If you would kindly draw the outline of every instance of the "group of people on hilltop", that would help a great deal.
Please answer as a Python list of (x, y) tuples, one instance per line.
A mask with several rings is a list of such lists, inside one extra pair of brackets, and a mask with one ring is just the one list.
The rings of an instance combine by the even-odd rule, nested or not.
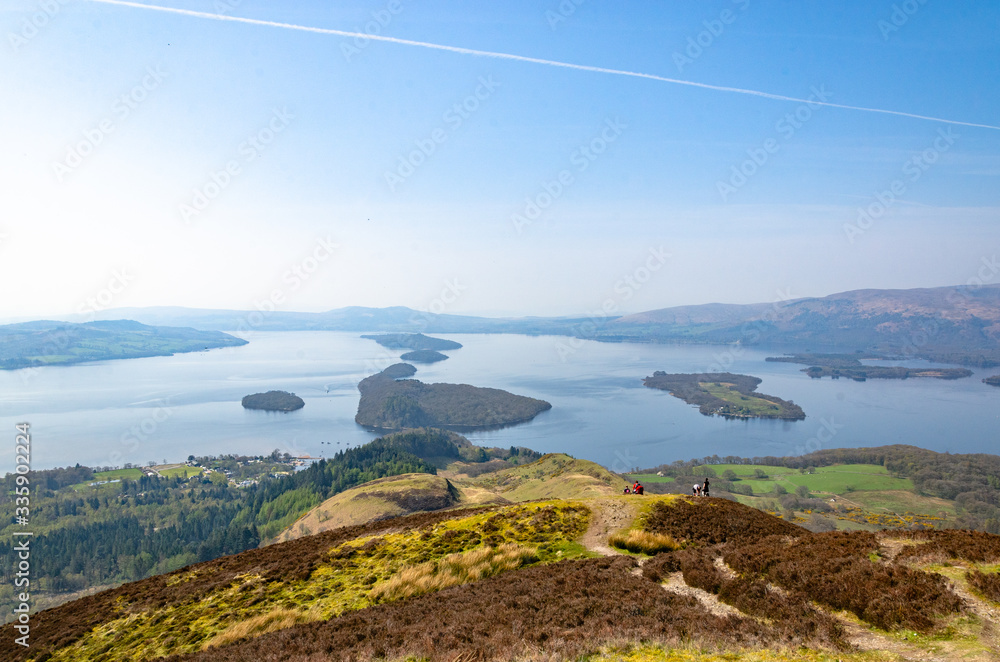
[(644, 487), (637, 481), (635, 481), (632, 487), (626, 486), (624, 489), (623, 494), (631, 494), (644, 495)]
[[(694, 483), (692, 490), (694, 496), (710, 496), (710, 483), (707, 477), (702, 484)], [(631, 494), (644, 495), (644, 488), (637, 480), (630, 488), (627, 484), (623, 491), (623, 494)]]

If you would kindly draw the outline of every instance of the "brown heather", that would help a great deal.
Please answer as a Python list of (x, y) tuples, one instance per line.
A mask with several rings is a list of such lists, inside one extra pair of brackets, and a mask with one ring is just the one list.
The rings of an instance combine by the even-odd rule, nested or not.
[(627, 556), (562, 562), (547, 566), (536, 566), (477, 582), (344, 614), (328, 621), (300, 625), (218, 649), (167, 658), (167, 662), (274, 662), (279, 661), (314, 662), (395, 659), (408, 655), (433, 660), (515, 660), (544, 651), (547, 659), (571, 659), (594, 652), (605, 642), (623, 640), (664, 642), (669, 644), (694, 643), (711, 647), (766, 646), (775, 640), (773, 628), (748, 618), (715, 616), (693, 598), (668, 592), (655, 583), (630, 573), (637, 563)]
[(679, 541), (691, 544), (708, 545), (734, 541), (742, 543), (756, 541), (770, 535), (801, 536), (810, 534), (807, 530), (768, 514), (726, 499), (710, 497), (688, 499), (680, 498), (668, 503), (656, 503), (646, 516), (643, 528), (648, 531), (668, 535)]
[(958, 613), (964, 609), (963, 601), (949, 589), (944, 577), (893, 563), (884, 563), (869, 557), (879, 548), (877, 536), (866, 532), (830, 532), (814, 534), (791, 540), (773, 537), (752, 544), (735, 547), (728, 545), (723, 555), (727, 564), (738, 572), (751, 577), (761, 577), (785, 589), (800, 591), (816, 602), (838, 610), (847, 610), (868, 623), (884, 629), (902, 627), (924, 632), (934, 630), (936, 616)]
[(927, 541), (922, 544), (905, 547), (896, 558), (899, 563), (908, 560), (941, 561), (958, 559), (973, 562), (994, 563), (1000, 561), (1000, 536), (979, 531), (947, 529), (908, 532), (899, 535), (893, 534), (894, 537), (909, 537), (918, 541)]
[(966, 572), (966, 578), (972, 588), (986, 598), (994, 602), (1000, 603), (1000, 576), (996, 573), (984, 573), (977, 570)]

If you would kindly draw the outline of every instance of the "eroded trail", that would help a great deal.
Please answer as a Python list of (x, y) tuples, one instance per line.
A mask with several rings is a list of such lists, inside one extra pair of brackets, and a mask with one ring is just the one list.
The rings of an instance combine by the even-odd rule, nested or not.
[(626, 499), (614, 497), (594, 499), (588, 503), (593, 513), (589, 526), (581, 541), (584, 546), (589, 550), (605, 556), (620, 554), (620, 552), (610, 547), (607, 542), (608, 537), (613, 533), (624, 529), (631, 525), (638, 512), (638, 504), (630, 502)]

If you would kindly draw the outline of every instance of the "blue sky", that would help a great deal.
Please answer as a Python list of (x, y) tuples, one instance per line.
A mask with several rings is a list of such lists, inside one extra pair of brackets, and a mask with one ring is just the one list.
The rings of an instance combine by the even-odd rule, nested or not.
[[(1000, 249), (1000, 130), (698, 88), (646, 79), (81, 0), (7, 0), (0, 4), (0, 117), (6, 138), (0, 157), (0, 277), (5, 285), (0, 318), (62, 315), (102, 307), (165, 305), (246, 309), (273, 297), (284, 310), (323, 310), (349, 305), (403, 305), (436, 312), (550, 315), (592, 311), (611, 296), (625, 312), (704, 302), (756, 302), (870, 287), (903, 288), (965, 283)], [(994, 2), (740, 2), (598, 3), (592, 1), (479, 3), (387, 1), (266, 3), (254, 0), (171, 0), (158, 6), (490, 51), (984, 125), (1000, 126), (1000, 5)]]

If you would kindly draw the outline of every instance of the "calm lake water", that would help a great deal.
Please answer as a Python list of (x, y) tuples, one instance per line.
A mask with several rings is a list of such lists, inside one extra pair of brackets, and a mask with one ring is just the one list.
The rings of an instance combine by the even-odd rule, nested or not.
[[(1000, 390), (979, 381), (997, 370), (977, 371), (973, 377), (956, 381), (927, 379), (854, 381), (807, 378), (799, 365), (763, 361), (777, 351), (690, 345), (615, 344), (580, 341), (567, 353), (569, 338), (507, 335), (446, 335), (465, 345), (446, 361), (419, 367), (415, 379), (499, 388), (549, 401), (554, 407), (527, 424), (466, 435), (475, 443), (490, 446), (525, 446), (544, 452), (565, 452), (620, 470), (712, 455), (793, 455), (824, 448), (911, 444), (938, 451), (997, 453), (1000, 436)], [(7, 430), (8, 443), (0, 443), (0, 473), (14, 470), (15, 423), (31, 423), (33, 466), (39, 469), (78, 463), (93, 466), (184, 460), (188, 455), (261, 454), (273, 450), (327, 457), (342, 449), (367, 442), (377, 436), (354, 423), (360, 379), (397, 361), (402, 352), (385, 349), (355, 333), (325, 332), (254, 333), (248, 346), (189, 354), (0, 373), (0, 430)], [(763, 378), (758, 391), (796, 401), (808, 416), (801, 422), (727, 420), (706, 416), (667, 393), (645, 388), (640, 380), (654, 371), (699, 372), (720, 368)], [(288, 414), (244, 410), (239, 402), (244, 395), (273, 389), (293, 391), (305, 400), (305, 408)]]

